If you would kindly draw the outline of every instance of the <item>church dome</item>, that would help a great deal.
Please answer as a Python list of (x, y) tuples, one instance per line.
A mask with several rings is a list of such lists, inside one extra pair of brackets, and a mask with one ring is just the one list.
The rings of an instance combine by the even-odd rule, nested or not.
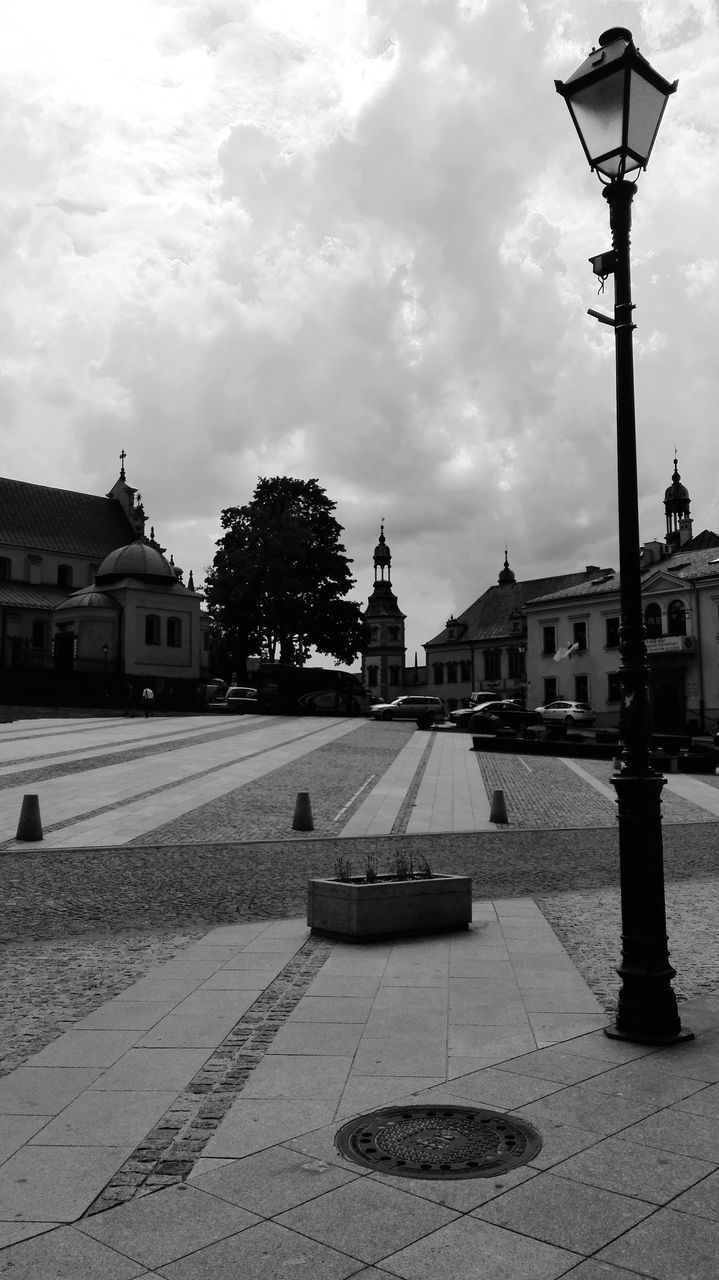
[(387, 546), (384, 534), (384, 527), (382, 524), (379, 541), (375, 548), (374, 557), (375, 562), (382, 561), (389, 561), (391, 557), (389, 547)]
[(507, 549), (505, 547), (505, 555), (504, 566), (498, 576), (498, 583), (500, 586), (505, 585), (510, 585), (516, 583), (516, 578), (514, 573), (509, 566)]
[(672, 483), (665, 491), (665, 502), (680, 501), (689, 501), (689, 490), (680, 482), (681, 478), (677, 466), (677, 461), (675, 458), (675, 468), (672, 477)]
[(105, 557), (96, 576), (97, 583), (125, 577), (132, 577), (171, 584), (178, 581), (171, 565), (158, 549), (153, 546), (143, 537), (125, 546), (118, 548)]
[(60, 610), (74, 610), (80, 608), (108, 608), (117, 609), (117, 602), (105, 593), (97, 590), (94, 586), (89, 586), (75, 592), (66, 600), (56, 607), (56, 612)]

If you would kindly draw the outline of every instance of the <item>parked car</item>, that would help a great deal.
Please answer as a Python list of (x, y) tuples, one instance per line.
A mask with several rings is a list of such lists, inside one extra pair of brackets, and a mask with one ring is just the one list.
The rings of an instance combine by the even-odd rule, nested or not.
[(414, 695), (404, 695), (394, 700), (390, 703), (379, 703), (370, 707), (370, 716), (376, 720), (397, 720), (401, 719), (414, 720), (431, 714), (435, 720), (444, 720), (444, 709), (442, 701), (437, 697)]
[(209, 704), (209, 710), (232, 713), (249, 713), (258, 711), (257, 689), (251, 687), (230, 686), (225, 695)]
[(475, 712), (485, 705), (492, 702), (513, 702), (517, 707), (522, 705), (517, 699), (500, 699), (496, 691), (491, 692), (479, 691), (471, 694), (468, 706), (449, 712), (449, 718), (459, 729), (469, 730), (471, 719)]
[(594, 724), (595, 714), (591, 706), (585, 702), (562, 700), (556, 700), (535, 709), (546, 725), (564, 725), (567, 729), (581, 725), (589, 728)]
[(508, 700), (501, 700), (486, 703), (472, 712), (468, 727), (470, 732), (479, 733), (496, 733), (499, 728), (509, 728), (522, 732), (530, 725), (541, 724), (541, 718), (536, 711), (529, 710), (516, 701)]

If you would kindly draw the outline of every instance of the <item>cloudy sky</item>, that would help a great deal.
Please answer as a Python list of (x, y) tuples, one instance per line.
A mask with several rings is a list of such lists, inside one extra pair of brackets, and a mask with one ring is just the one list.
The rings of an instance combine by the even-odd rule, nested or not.
[(496, 579), (508, 543), (511, 564), (520, 579), (617, 563), (613, 335), (585, 312), (611, 305), (611, 289), (599, 300), (587, 257), (610, 247), (606, 206), (552, 81), (569, 77), (608, 26), (627, 25), (644, 55), (670, 80), (680, 80), (634, 206), (633, 254), (636, 378), (642, 538), (660, 536), (675, 442), (683, 481), (690, 487), (695, 528), (718, 527), (719, 26), (713, 0), (266, 0), (25, 0), (0, 16), (0, 114), (3, 198), (0, 204), (0, 468), (9, 477), (97, 493), (112, 487), (125, 448), (128, 481), (140, 490), (158, 538), (199, 583), (213, 557), (222, 507), (247, 502), (260, 475), (315, 477), (335, 502), (362, 603), (372, 589), (372, 552), (383, 516), (393, 556), (393, 582), (407, 620), (407, 659)]

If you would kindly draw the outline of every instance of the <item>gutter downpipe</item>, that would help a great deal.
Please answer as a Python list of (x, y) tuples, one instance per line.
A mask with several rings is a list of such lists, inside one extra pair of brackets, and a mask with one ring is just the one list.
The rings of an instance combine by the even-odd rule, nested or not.
[(699, 678), (699, 724), (701, 733), (705, 733), (705, 709), (704, 686), (703, 651), (701, 640), (701, 630), (700, 601), (696, 581), (692, 581), (691, 586), (694, 599), (696, 624), (695, 629), (699, 664), (698, 668)]

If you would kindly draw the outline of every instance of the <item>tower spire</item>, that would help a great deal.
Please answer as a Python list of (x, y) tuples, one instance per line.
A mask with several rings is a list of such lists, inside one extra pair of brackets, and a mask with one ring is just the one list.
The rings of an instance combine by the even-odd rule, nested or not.
[(692, 538), (692, 520), (690, 512), (690, 497), (688, 489), (681, 482), (681, 478), (678, 468), (678, 452), (675, 444), (674, 457), (674, 469), (672, 475), (672, 482), (665, 492), (664, 502), (666, 519), (666, 543), (672, 552), (677, 550)]

